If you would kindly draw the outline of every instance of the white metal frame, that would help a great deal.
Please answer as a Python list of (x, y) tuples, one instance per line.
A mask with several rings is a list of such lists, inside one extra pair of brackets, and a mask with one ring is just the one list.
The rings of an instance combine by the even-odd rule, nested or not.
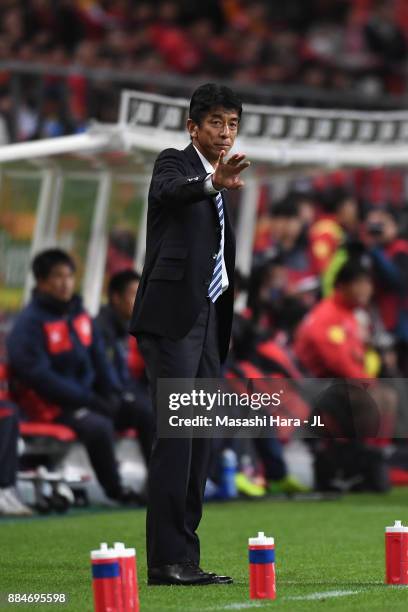
[[(49, 247), (54, 246), (56, 238), (56, 232), (61, 200), (62, 188), (62, 177), (55, 164), (50, 164), (42, 170), (42, 175), (37, 207), (36, 222), (31, 246), (30, 261), (39, 250)], [(27, 301), (34, 283), (31, 270), (27, 277), (24, 292), (24, 300)]]
[(108, 242), (107, 233), (107, 221), (112, 188), (112, 172), (105, 170), (99, 177), (98, 191), (94, 211), (90, 237), (86, 259), (86, 265), (82, 288), (86, 307), (93, 314), (97, 313), (102, 292)]

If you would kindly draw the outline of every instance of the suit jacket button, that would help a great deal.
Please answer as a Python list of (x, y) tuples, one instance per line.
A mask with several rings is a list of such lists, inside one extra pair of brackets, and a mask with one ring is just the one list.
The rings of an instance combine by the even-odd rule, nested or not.
[(217, 253), (213, 253), (212, 255), (212, 259), (215, 259), (213, 260), (217, 259), (218, 255)]

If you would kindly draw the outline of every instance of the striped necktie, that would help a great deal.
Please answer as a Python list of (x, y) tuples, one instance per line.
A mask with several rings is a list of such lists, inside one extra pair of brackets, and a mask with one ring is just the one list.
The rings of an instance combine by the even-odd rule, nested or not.
[[(217, 256), (212, 278), (211, 282), (209, 286), (208, 295), (213, 302), (215, 302), (222, 292), (222, 263), (223, 257), (222, 246), (221, 246)], [(221, 234), (222, 235), (224, 227), (224, 219), (223, 202), (221, 193), (218, 193), (214, 199), (216, 206), (220, 224)], [(222, 245), (222, 238), (221, 239), (221, 243)]]

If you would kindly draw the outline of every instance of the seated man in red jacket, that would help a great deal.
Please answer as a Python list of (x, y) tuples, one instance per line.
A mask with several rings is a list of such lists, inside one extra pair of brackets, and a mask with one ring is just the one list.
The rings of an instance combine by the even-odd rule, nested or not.
[(114, 371), (106, 359), (102, 337), (96, 325), (82, 305), (81, 297), (74, 293), (75, 275), (75, 264), (69, 255), (58, 249), (49, 249), (38, 254), (33, 260), (32, 268), (36, 283), (31, 300), (19, 314), (7, 339), (7, 345), (12, 387), (15, 399), (23, 411), (31, 420), (62, 423), (72, 428), (85, 446), (98, 479), (108, 497), (123, 503), (138, 501), (138, 495), (122, 487), (114, 453), (114, 429), (136, 427), (136, 418), (131, 406), (127, 405), (122, 386)]
[(338, 378), (343, 379), (330, 387), (321, 398), (316, 397), (317, 405), (324, 410), (326, 426), (322, 433), (322, 440), (314, 442), (316, 487), (320, 490), (371, 490), (383, 492), (389, 489), (388, 464), (382, 447), (386, 446), (393, 428), (397, 399), (394, 390), (377, 383), (368, 392), (346, 379), (365, 379), (370, 377), (365, 367), (365, 347), (364, 336), (356, 315), (356, 309), (367, 307), (373, 292), (370, 261), (365, 254), (361, 257), (349, 259), (338, 272), (334, 293), (316, 305), (299, 326), (295, 338), (295, 352), (303, 368), (312, 376), (318, 378)]
[(302, 366), (310, 375), (323, 378), (330, 377), (367, 378), (364, 362), (365, 354), (365, 347), (359, 324), (355, 313), (356, 309), (368, 306), (373, 290), (369, 260), (364, 256), (356, 261), (352, 258), (340, 269), (335, 282), (335, 290), (333, 294), (319, 302), (309, 313), (299, 326), (295, 336), (295, 352)]

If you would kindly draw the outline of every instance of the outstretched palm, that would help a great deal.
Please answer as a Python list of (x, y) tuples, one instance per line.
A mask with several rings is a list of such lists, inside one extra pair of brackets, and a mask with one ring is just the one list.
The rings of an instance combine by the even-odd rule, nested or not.
[(212, 180), (213, 184), (216, 189), (236, 189), (242, 187), (245, 183), (241, 180), (240, 173), (250, 165), (250, 161), (244, 161), (246, 156), (243, 154), (235, 154), (224, 163), (224, 159), (226, 152), (222, 150), (219, 155)]

